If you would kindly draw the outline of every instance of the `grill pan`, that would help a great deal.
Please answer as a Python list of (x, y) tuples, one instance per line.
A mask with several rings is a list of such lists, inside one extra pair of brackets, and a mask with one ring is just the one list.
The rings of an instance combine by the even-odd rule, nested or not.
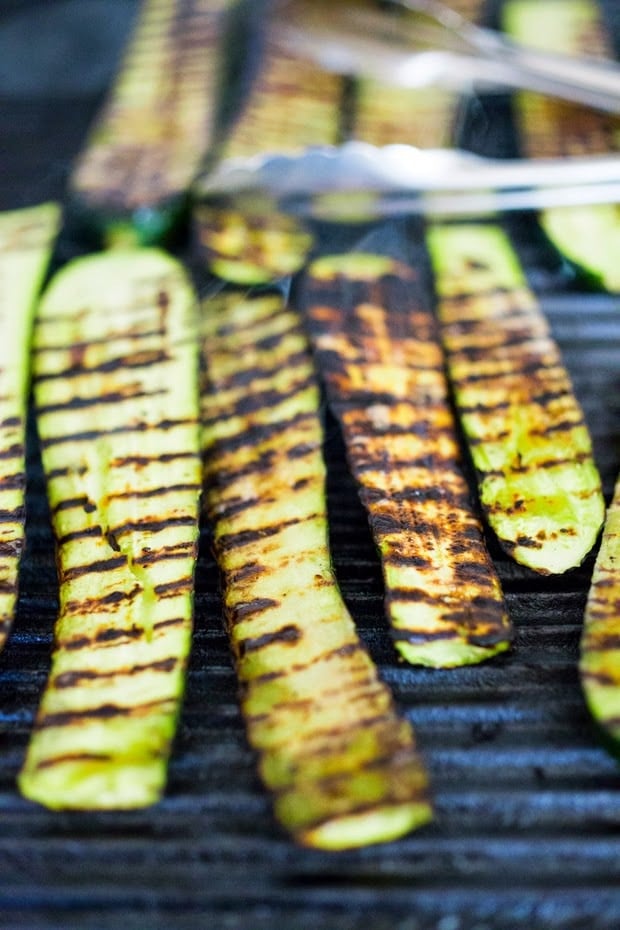
[[(397, 661), (383, 615), (381, 574), (364, 513), (347, 470), (339, 431), (327, 412), (325, 452), (329, 469), (330, 524), (335, 568), (350, 609), (402, 711), (412, 721), (431, 773), (436, 814), (435, 823), (393, 844), (333, 855), (296, 848), (275, 824), (245, 739), (227, 641), (222, 628), (217, 574), (206, 529), (202, 535), (196, 587), (196, 630), (185, 701), (164, 800), (152, 810), (115, 813), (52, 813), (21, 799), (14, 786), (48, 667), (58, 597), (53, 548), (34, 422), (30, 422), (28, 439), (27, 538), (16, 623), (0, 663), (0, 929), (29, 930), (44, 928), (224, 930), (517, 930), (616, 930), (620, 925), (620, 769), (593, 726), (581, 696), (576, 669), (581, 622), (593, 559), (561, 578), (541, 578), (509, 561), (489, 539), (516, 631), (513, 651), (484, 665), (446, 671), (410, 668)], [(80, 85), (79, 68), (60, 95), (53, 85), (4, 81), (0, 89), (0, 206), (8, 208), (62, 194), (66, 173), (110, 78), (122, 34), (135, 10), (135, 2), (111, 0), (105, 5), (118, 26), (100, 37), (98, 55), (107, 65)], [(590, 426), (608, 500), (620, 461), (620, 305), (617, 297), (580, 291), (576, 283), (548, 272), (526, 218), (512, 229), (535, 282), (553, 285), (541, 297)], [(16, 17), (30, 17), (33, 49), (49, 40), (45, 25), (52, 7), (70, 23), (78, 7), (101, 15), (99, 0), (5, 1), (0, 16), (0, 53)], [(55, 260), (60, 263), (76, 249), (75, 243), (62, 239)]]

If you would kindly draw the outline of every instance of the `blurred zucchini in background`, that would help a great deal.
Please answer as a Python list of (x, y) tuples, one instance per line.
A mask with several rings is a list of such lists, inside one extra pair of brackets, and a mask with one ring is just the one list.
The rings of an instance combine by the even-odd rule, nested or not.
[(396, 714), (389, 689), (383, 684), (345, 606), (333, 573), (329, 552), (319, 391), (301, 321), (277, 293), (248, 298), (236, 293), (224, 293), (203, 303), (202, 417), (206, 511), (212, 527), (215, 551), (222, 575), (225, 618), (235, 660), (249, 742), (258, 753), (261, 778), (273, 794), (276, 818), (301, 844), (334, 850), (390, 840), (428, 821), (431, 816), (426, 773), (416, 752), (411, 725)]
[(561, 573), (580, 564), (593, 547), (604, 517), (604, 503), (599, 475), (593, 459), (591, 439), (558, 348), (547, 323), (506, 235), (498, 226), (464, 223), (430, 226), (426, 234), (435, 275), (441, 333), (457, 410), (478, 478), (480, 500), (490, 524), (505, 550), (521, 563), (541, 573)]
[(352, 252), (314, 260), (301, 284), (300, 297), (316, 354), (318, 369), (326, 383), (329, 403), (341, 424), (348, 456), (381, 558), (386, 590), (386, 609), (397, 649), (408, 662), (443, 667), (479, 662), (509, 648), (512, 633), (497, 575), (484, 543), (482, 527), (470, 500), (469, 489), (461, 468), (459, 447), (448, 395), (443, 356), (433, 313), (413, 267), (384, 255)]
[[(254, 159), (262, 154), (302, 154), (308, 147), (337, 144), (340, 140), (345, 88), (342, 78), (324, 71), (311, 62), (296, 57), (277, 46), (268, 30), (256, 77), (241, 111), (218, 151), (219, 160), (224, 163), (238, 159)], [(313, 244), (312, 234), (299, 219), (279, 212), (276, 204), (261, 196), (248, 196), (246, 205), (240, 209), (238, 196), (233, 205), (211, 202), (201, 193), (201, 182), (198, 178), (193, 191), (195, 203), (193, 214), (194, 241), (199, 258), (213, 273), (226, 280), (242, 285), (266, 283), (294, 273), (301, 268)]]
[(77, 159), (69, 183), (71, 215), (82, 229), (90, 229), (107, 244), (157, 244), (171, 235), (186, 210), (190, 185), (213, 141), (215, 115), (220, 92), (219, 45), (224, 26), (226, 10), (234, 0), (143, 0), (117, 77)]
[(60, 209), (54, 202), (0, 213), (0, 277), (1, 281), (0, 314), (2, 337), (0, 344), (0, 457), (2, 465), (0, 472), (0, 649), (4, 646), (12, 624), (17, 600), (18, 570), (24, 543), (25, 499), (25, 448), (27, 408), (30, 383), (30, 354), (33, 319), (37, 296), (52, 254), (54, 242), (60, 223)]
[(51, 808), (131, 808), (155, 803), (164, 789), (169, 753), (182, 698), (192, 627), (193, 572), (196, 555), (201, 474), (198, 421), (198, 355), (194, 292), (182, 268), (174, 259), (155, 249), (117, 250), (74, 260), (54, 277), (39, 306), (34, 341), (34, 381), (37, 421), (56, 545), (61, 600), (51, 667), (19, 780), (22, 794)]
[[(523, 92), (516, 95), (514, 111), (521, 146), (526, 157), (582, 156), (591, 153), (617, 152), (620, 146), (620, 118), (585, 107), (537, 94)], [(590, 0), (509, 0), (502, 7), (502, 27), (510, 37), (524, 44), (554, 52), (613, 59), (614, 54), (609, 35), (605, 28), (599, 4)], [(620, 207), (617, 203), (545, 208), (540, 215), (541, 225), (556, 247), (569, 259), (592, 273), (607, 290), (620, 292)]]
[(580, 648), (580, 661), (579, 666), (581, 681), (587, 703), (594, 718), (606, 733), (616, 744), (616, 749), (620, 743), (620, 476), (617, 481), (613, 497), (608, 509), (600, 546), (593, 572), (585, 613)]

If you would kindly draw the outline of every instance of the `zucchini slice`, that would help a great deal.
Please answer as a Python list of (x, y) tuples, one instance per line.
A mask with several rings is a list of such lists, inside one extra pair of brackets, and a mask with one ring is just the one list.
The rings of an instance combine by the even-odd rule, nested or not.
[(233, 0), (143, 0), (138, 18), (117, 77), (71, 174), (70, 191), (74, 215), (108, 242), (156, 244), (169, 236), (184, 210), (191, 182), (211, 145), (219, 85), (218, 47), (226, 9)]
[(594, 718), (616, 744), (620, 744), (620, 476), (617, 480), (612, 500), (608, 509), (600, 546), (593, 572), (592, 580), (587, 602), (581, 641), (579, 670), (586, 701)]
[(359, 486), (360, 497), (367, 509), (372, 532), (381, 557), (386, 591), (386, 607), (396, 647), (408, 662), (443, 667), (479, 662), (509, 648), (511, 629), (497, 575), (485, 546), (482, 527), (471, 505), (468, 485), (463, 474), (436, 323), (412, 267), (379, 254), (347, 253), (320, 258), (311, 264), (300, 293), (320, 372), (326, 383), (329, 402), (342, 427), (350, 466)]
[(37, 295), (50, 259), (60, 220), (60, 209), (55, 203), (48, 203), (33, 207), (0, 213), (0, 278), (3, 282), (0, 297), (0, 322), (3, 336), (0, 345), (0, 457), (2, 461), (0, 476), (0, 649), (4, 646), (12, 624), (17, 600), (18, 570), (24, 542), (25, 497), (25, 441), (27, 406), (30, 377), (30, 352), (31, 332)]
[(276, 818), (301, 844), (334, 850), (390, 840), (430, 820), (426, 773), (417, 754), (411, 725), (397, 716), (389, 689), (383, 684), (343, 602), (330, 562), (318, 389), (301, 321), (277, 293), (251, 298), (228, 292), (203, 304), (203, 343), (202, 420), (205, 469), (205, 505), (213, 529), (215, 553), (222, 573), (226, 623), (236, 664), (249, 741), (258, 754), (261, 778), (273, 793)]
[[(524, 153), (531, 157), (554, 157), (619, 151), (620, 145), (620, 119), (616, 116), (540, 95), (522, 92), (516, 96), (515, 115)], [(599, 4), (590, 0), (510, 0), (502, 6), (502, 27), (514, 39), (541, 49), (567, 54), (578, 54), (613, 59), (613, 50), (602, 20)], [(609, 291), (620, 292), (620, 207), (616, 203), (550, 208), (541, 211), (540, 222), (547, 235), (567, 258), (593, 273)]]
[(35, 403), (57, 553), (61, 599), (51, 668), (19, 780), (22, 794), (51, 808), (131, 808), (155, 803), (164, 789), (169, 753), (181, 702), (192, 627), (193, 570), (196, 556), (201, 476), (198, 419), (198, 351), (195, 295), (183, 269), (174, 259), (155, 249), (106, 252), (75, 260), (59, 272), (44, 295), (38, 311), (34, 347)]
[(496, 225), (463, 224), (430, 226), (426, 235), (435, 274), (441, 332), (458, 413), (478, 477), (480, 499), (490, 524), (503, 547), (519, 562), (540, 573), (561, 573), (580, 564), (594, 545), (604, 517), (604, 503), (598, 471), (594, 462), (590, 436), (562, 359), (547, 322), (531, 290), (505, 233)]
[[(268, 39), (257, 78), (246, 103), (219, 153), (221, 161), (252, 159), (258, 154), (297, 154), (312, 146), (336, 144), (340, 137), (344, 83), (341, 78), (324, 71), (312, 63), (286, 52)], [(200, 259), (220, 278), (242, 285), (268, 283), (296, 272), (302, 266), (313, 243), (313, 236), (300, 220), (277, 211), (277, 206), (263, 197), (248, 198), (245, 209), (209, 203), (202, 196), (200, 179), (195, 186), (195, 206), (193, 214), (194, 239)]]

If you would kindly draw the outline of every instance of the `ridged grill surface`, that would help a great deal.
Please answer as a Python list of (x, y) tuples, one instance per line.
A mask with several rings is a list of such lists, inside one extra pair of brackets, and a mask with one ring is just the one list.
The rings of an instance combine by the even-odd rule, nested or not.
[[(197, 573), (196, 630), (185, 704), (171, 765), (168, 791), (160, 805), (147, 811), (98, 814), (52, 813), (21, 799), (14, 786), (47, 670), (56, 606), (56, 569), (35, 431), (31, 423), (28, 452), (27, 547), (21, 573), (21, 593), (14, 631), (0, 659), (0, 927), (15, 930), (80, 927), (89, 930), (165, 928), (268, 930), (612, 930), (620, 926), (620, 769), (599, 738), (585, 708), (576, 673), (580, 629), (592, 561), (560, 578), (542, 578), (511, 563), (490, 540), (516, 631), (513, 651), (484, 665), (446, 671), (411, 669), (397, 660), (383, 615), (381, 573), (364, 514), (347, 468), (336, 424), (327, 416), (326, 435), (333, 558), (346, 600), (401, 708), (414, 725), (432, 776), (436, 818), (433, 824), (396, 843), (332, 856), (294, 847), (275, 824), (245, 739), (227, 642), (222, 628), (217, 575), (205, 531)], [(542, 298), (591, 430), (608, 500), (620, 461), (620, 318), (618, 298), (562, 292)], [(8, 147), (0, 157), (0, 193), (3, 207), (27, 201), (29, 171), (37, 175), (37, 196), (55, 196), (97, 101), (92, 97), (70, 104), (44, 99), (0, 98), (0, 123)]]

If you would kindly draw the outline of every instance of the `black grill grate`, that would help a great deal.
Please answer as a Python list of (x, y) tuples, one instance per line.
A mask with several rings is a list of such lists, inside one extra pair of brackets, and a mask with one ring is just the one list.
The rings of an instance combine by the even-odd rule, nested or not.
[[(383, 618), (381, 575), (364, 515), (346, 467), (337, 427), (328, 419), (326, 448), (334, 562), (344, 593), (362, 633), (402, 709), (413, 722), (432, 774), (436, 813), (435, 824), (388, 846), (329, 856), (293, 847), (274, 823), (243, 734), (227, 642), (222, 629), (215, 568), (204, 536), (197, 577), (196, 633), (183, 714), (171, 765), (169, 788), (163, 803), (148, 811), (113, 814), (53, 814), (21, 799), (14, 788), (47, 667), (57, 600), (54, 558), (34, 428), (30, 430), (27, 540), (17, 621), (0, 663), (0, 927), (15, 930), (80, 927), (86, 930), (179, 928), (225, 930), (480, 930), (616, 930), (620, 925), (620, 769), (603, 747), (584, 708), (576, 672), (579, 632), (592, 560), (564, 577), (546, 580), (518, 567), (493, 548), (517, 634), (513, 651), (485, 665), (445, 672), (409, 668), (397, 662)], [(620, 317), (618, 300), (604, 295), (563, 293), (542, 298), (589, 422), (608, 499), (620, 458)], [(3, 205), (14, 205), (28, 198), (28, 172), (44, 165), (45, 145), (65, 170), (97, 100), (92, 96), (69, 111), (65, 102), (0, 99), (0, 124), (13, 145), (0, 158)], [(50, 169), (41, 183), (45, 197), (59, 192), (62, 172)]]

